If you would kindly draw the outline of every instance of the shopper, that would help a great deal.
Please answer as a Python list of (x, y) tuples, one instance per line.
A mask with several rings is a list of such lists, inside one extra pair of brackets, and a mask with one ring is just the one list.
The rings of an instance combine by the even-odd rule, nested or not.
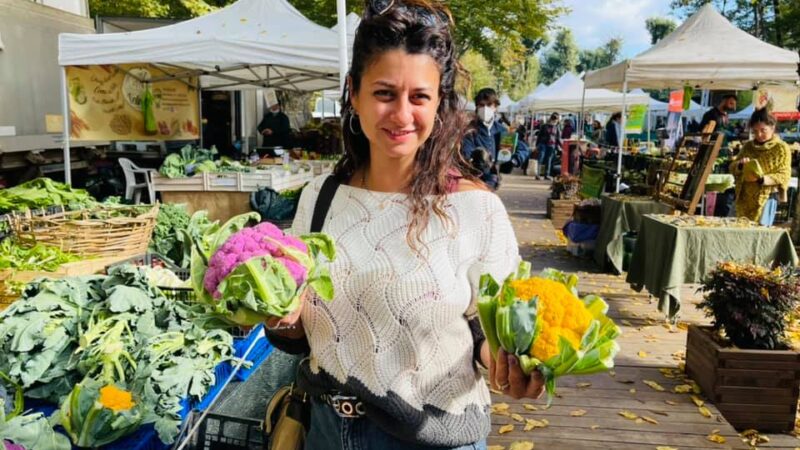
[[(755, 139), (746, 142), (729, 169), (736, 178), (736, 198), (735, 207), (737, 216), (745, 217), (769, 227), (773, 224), (778, 203), (786, 194), (791, 175), (791, 149), (775, 132), (776, 120), (765, 108), (754, 112), (748, 124)], [(757, 161), (763, 173), (760, 177), (746, 166), (752, 161)]]
[(621, 111), (613, 114), (607, 123), (605, 129), (605, 145), (613, 149), (618, 149), (620, 146), (619, 140), (621, 128), (621, 120), (622, 116)]
[[(337, 258), (329, 267), (335, 290), (334, 299), (327, 304), (310, 293), (301, 305), (301, 313), (266, 325), (295, 327), (269, 332), (274, 345), (289, 351), (310, 350), (310, 357), (300, 364), (297, 382), (312, 398), (311, 422), (305, 449), (485, 449), (490, 427), (490, 395), (477, 365), (488, 365), (491, 384), (512, 397), (538, 397), (542, 391), (541, 376), (523, 376), (516, 358), (501, 353), (496, 361), (491, 358), (476, 316), (476, 289), (480, 275), (487, 272), (502, 280), (516, 269), (520, 258), (514, 233), (502, 202), (475, 177), (459, 151), (464, 126), (455, 89), (459, 68), (449, 13), (439, 4), (374, 0), (368, 3), (354, 40), (352, 62), (343, 99), (343, 126), (345, 153), (331, 176), (342, 183), (331, 202), (323, 230), (337, 242)], [(320, 176), (303, 191), (292, 233), (307, 233), (324, 178)], [(344, 417), (342, 403), (349, 405), (350, 417)]]
[[(544, 170), (543, 177), (548, 180), (550, 179), (552, 160), (557, 148), (561, 143), (561, 130), (559, 124), (559, 117), (558, 113), (552, 113), (548, 122), (542, 124), (537, 135), (537, 147), (539, 154), (538, 165), (540, 170)], [(536, 173), (536, 180), (540, 179), (540, 175)]]
[(462, 143), (461, 150), (465, 160), (469, 161), (474, 150), (478, 148), (484, 148), (489, 152), (493, 161), (497, 161), (497, 154), (500, 148), (500, 144), (502, 136), (505, 132), (507, 128), (499, 121), (500, 117), (497, 113), (497, 109), (500, 105), (498, 96), (495, 90), (491, 88), (482, 88), (475, 96), (474, 100), (476, 107), (476, 118), (471, 122), (467, 132), (464, 137)]

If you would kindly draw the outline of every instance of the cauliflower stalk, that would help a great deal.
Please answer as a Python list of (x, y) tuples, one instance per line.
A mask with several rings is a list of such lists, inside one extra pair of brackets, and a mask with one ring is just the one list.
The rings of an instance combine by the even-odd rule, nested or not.
[(523, 373), (529, 374), (537, 368), (544, 376), (549, 405), (555, 393), (555, 378), (565, 375), (590, 374), (607, 370), (613, 367), (613, 359), (619, 349), (616, 339), (621, 331), (607, 316), (608, 305), (598, 296), (590, 295), (582, 299), (577, 296), (577, 276), (546, 268), (538, 277), (530, 277), (531, 263), (522, 262), (516, 273), (509, 276), (501, 286), (489, 275), (483, 275), (480, 280), (478, 309), (480, 321), (493, 357), (501, 346), (506, 352), (518, 355)]
[(335, 256), (335, 247), (330, 237), (322, 233), (317, 233), (296, 237), (286, 234), (273, 224), (265, 222), (249, 227), (249, 223), (258, 220), (258, 214), (245, 214), (234, 218), (220, 227), (210, 227), (208, 235), (202, 236), (193, 252), (192, 263), (192, 284), (198, 300), (209, 306), (211, 315), (226, 325), (254, 325), (264, 321), (269, 317), (283, 317), (293, 312), (299, 305), (301, 293), (309, 286), (323, 300), (331, 300), (333, 296), (333, 286), (324, 260), (333, 260)]

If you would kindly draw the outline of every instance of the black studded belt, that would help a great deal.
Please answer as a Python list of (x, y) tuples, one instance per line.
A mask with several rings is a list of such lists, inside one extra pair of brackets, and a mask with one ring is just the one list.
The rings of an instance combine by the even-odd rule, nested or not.
[(357, 397), (338, 394), (324, 394), (319, 397), (321, 401), (332, 407), (336, 414), (343, 418), (358, 418), (365, 415), (365, 408), (363, 403)]

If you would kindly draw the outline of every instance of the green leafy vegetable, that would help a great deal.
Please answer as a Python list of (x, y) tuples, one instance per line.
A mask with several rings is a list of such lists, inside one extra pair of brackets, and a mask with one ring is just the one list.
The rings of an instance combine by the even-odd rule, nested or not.
[(31, 209), (39, 209), (57, 205), (67, 206), (71, 208), (93, 206), (98, 203), (86, 190), (73, 188), (65, 184), (56, 182), (48, 178), (38, 178), (10, 188), (0, 190), (0, 214), (12, 211), (17, 211)]
[(4, 400), (0, 397), (0, 448), (5, 448), (4, 442), (12, 442), (29, 450), (70, 450), (71, 446), (68, 438), (55, 432), (45, 416), (40, 413), (13, 416), (5, 416)]
[(6, 239), (0, 242), (0, 269), (11, 269), (29, 271), (46, 271), (51, 272), (55, 271), (63, 264), (80, 260), (80, 256), (62, 251), (57, 247), (40, 243), (35, 244), (32, 247), (20, 245), (15, 239)]

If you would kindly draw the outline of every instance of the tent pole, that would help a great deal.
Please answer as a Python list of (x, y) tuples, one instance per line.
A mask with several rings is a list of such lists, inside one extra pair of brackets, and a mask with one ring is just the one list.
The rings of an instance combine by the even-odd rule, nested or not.
[(584, 82), (583, 87), (580, 114), (578, 122), (579, 130), (579, 134), (580, 138), (584, 138), (584, 122), (583, 124), (584, 118), (585, 100), (586, 88)]
[(198, 85), (197, 89), (198, 93), (198, 119), (199, 141), (199, 148), (203, 148), (203, 125), (202, 102), (202, 91), (200, 81), (200, 77), (198, 77)]
[(348, 63), (347, 33), (346, 14), (346, 0), (336, 0), (337, 12), (337, 20), (339, 35), (339, 70), (340, 92), (343, 92), (349, 64)]
[(71, 126), (70, 121), (69, 99), (67, 94), (68, 90), (66, 71), (66, 66), (61, 66), (60, 80), (61, 82), (61, 101), (63, 120), (63, 140), (62, 144), (63, 150), (63, 161), (65, 182), (67, 185), (71, 185), (71, 162), (70, 139), (70, 130)]
[(646, 123), (647, 131), (647, 142), (649, 143), (651, 139), (651, 111), (648, 105), (647, 120), (647, 125)]
[(626, 104), (627, 98), (627, 73), (625, 72), (623, 76), (623, 99), (622, 114), (620, 126), (620, 132), (618, 138), (618, 146), (619, 144), (618, 153), (617, 167), (616, 188), (616, 192), (619, 193), (620, 189), (622, 166), (622, 154), (625, 142), (624, 143), (625, 134), (627, 106)]

